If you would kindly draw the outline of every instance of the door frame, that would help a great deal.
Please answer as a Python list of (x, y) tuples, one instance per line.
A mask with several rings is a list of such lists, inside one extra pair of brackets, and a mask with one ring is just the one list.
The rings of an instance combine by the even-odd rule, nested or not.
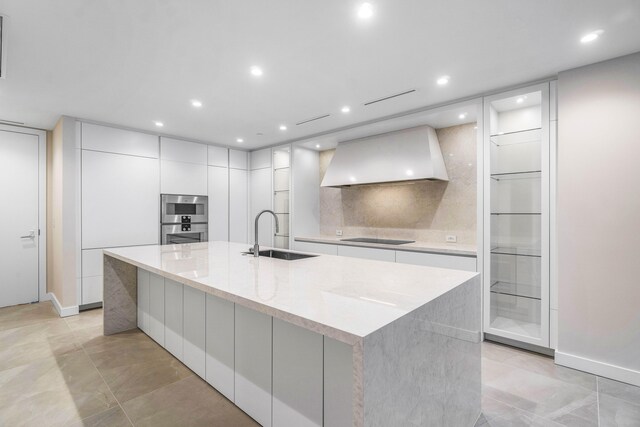
[(47, 278), (46, 255), (47, 240), (46, 217), (46, 182), (47, 144), (46, 146), (47, 135), (45, 130), (16, 126), (0, 124), (0, 131), (5, 131), (30, 135), (35, 135), (38, 139), (38, 227), (39, 231), (38, 240), (38, 294), (40, 302), (51, 299), (47, 293)]

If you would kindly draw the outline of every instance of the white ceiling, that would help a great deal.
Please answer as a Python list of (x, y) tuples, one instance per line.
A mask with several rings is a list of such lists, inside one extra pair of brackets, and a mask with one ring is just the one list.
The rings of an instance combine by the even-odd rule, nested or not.
[[(8, 16), (7, 79), (0, 81), (0, 119), (50, 129), (61, 114), (157, 132), (154, 121), (164, 121), (163, 133), (249, 149), (302, 138), (310, 135), (549, 76), (566, 69), (640, 51), (640, 0), (542, 0), (536, 1), (490, 0), (370, 0), (375, 10), (373, 18), (365, 23), (356, 19), (357, 0), (302, 1), (298, 0), (247, 1), (179, 0), (0, 0), (0, 13)], [(599, 29), (605, 30), (600, 39), (586, 46), (578, 41), (583, 34)], [(365, 102), (411, 89), (417, 92), (366, 107)], [(329, 117), (298, 127), (294, 123), (328, 113)], [(448, 86), (437, 86), (434, 81), (444, 73), (452, 77)], [(262, 78), (253, 78), (248, 71), (254, 64), (264, 69)], [(194, 97), (205, 104), (197, 111), (189, 103)], [(343, 104), (352, 106), (349, 115), (339, 112)], [(282, 123), (289, 127), (284, 133), (277, 128)], [(235, 141), (238, 136), (245, 140), (240, 146)]]

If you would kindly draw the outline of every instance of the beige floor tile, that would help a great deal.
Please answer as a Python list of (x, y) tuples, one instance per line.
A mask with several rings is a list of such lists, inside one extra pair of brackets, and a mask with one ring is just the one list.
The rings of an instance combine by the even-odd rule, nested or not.
[(633, 386), (625, 383), (605, 378), (599, 377), (598, 380), (598, 389), (601, 394), (605, 394), (610, 396), (616, 398), (628, 401), (628, 402), (640, 405), (640, 387)]
[(87, 353), (96, 366), (101, 372), (105, 370), (128, 366), (142, 363), (146, 363), (158, 360), (170, 361), (175, 359), (171, 354), (150, 339), (146, 340), (133, 340), (129, 343), (114, 343), (113, 348), (102, 351), (91, 351), (87, 348)]
[(507, 364), (485, 359), (483, 363), (483, 384), (488, 396), (496, 399), (520, 409), (542, 416), (564, 414), (567, 409), (571, 408), (575, 409), (576, 402), (583, 403), (595, 398), (595, 391), (523, 369), (517, 368)]
[(143, 342), (152, 343), (153, 341), (138, 329), (107, 336), (103, 335), (103, 329), (101, 325), (76, 330), (73, 332), (77, 341), (89, 354), (118, 349), (119, 348), (125, 348), (137, 342)]
[(5, 330), (34, 324), (50, 320), (59, 321), (60, 317), (53, 306), (49, 301), (39, 303), (19, 305), (10, 307), (0, 308), (0, 330)]
[(7, 346), (0, 346), (0, 371), (31, 363), (40, 360), (63, 355), (81, 350), (81, 346), (77, 344), (73, 334), (70, 332), (65, 334), (48, 337), (42, 340), (38, 341), (25, 342), (20, 344), (15, 344)]
[(94, 310), (83, 311), (79, 315), (75, 316), (66, 317), (65, 320), (70, 328), (73, 330), (77, 330), (90, 327), (99, 326), (103, 324), (103, 309), (92, 309)]
[(226, 399), (197, 376), (192, 376), (178, 382), (131, 400), (123, 405), (123, 409), (136, 426), (151, 426), (155, 427), (172, 426), (232, 426), (236, 427), (251, 426), (259, 426), (256, 422)]
[(596, 376), (583, 372), (556, 365), (552, 357), (541, 355), (524, 350), (518, 349), (495, 343), (485, 341), (482, 346), (482, 350), (483, 358), (502, 363), (560, 380), (596, 391)]
[(136, 364), (106, 369), (100, 371), (111, 390), (117, 399), (121, 404), (132, 399), (188, 377), (194, 375), (192, 371), (185, 367), (182, 363), (175, 359), (163, 359), (165, 358)]
[(116, 406), (116, 407), (84, 419), (75, 423), (70, 424), (68, 427), (130, 427), (132, 425), (123, 411), (120, 406)]
[(36, 362), (0, 372), (0, 425), (65, 425), (104, 411), (117, 405), (116, 400), (84, 351), (80, 350), (66, 355), (44, 359)]
[(626, 400), (618, 399), (607, 394), (600, 394), (599, 399), (599, 407), (600, 427), (636, 427), (640, 426), (640, 404), (637, 405)]
[(516, 410), (503, 417), (487, 420), (483, 427), (557, 427), (562, 427), (562, 425), (550, 420), (540, 417), (528, 412), (516, 409)]

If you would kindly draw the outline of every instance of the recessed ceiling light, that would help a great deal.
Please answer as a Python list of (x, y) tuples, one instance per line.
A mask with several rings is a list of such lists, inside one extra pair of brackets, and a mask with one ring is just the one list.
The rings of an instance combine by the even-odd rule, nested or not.
[(320, 148), (321, 147), (320, 144), (316, 144), (316, 148)]
[(237, 138), (236, 141), (238, 143), (242, 143), (245, 141), (241, 138)]
[(344, 106), (343, 108), (342, 106), (341, 112), (344, 113), (349, 113), (350, 111), (350, 107), (348, 106)]
[(581, 43), (589, 43), (594, 41), (599, 38), (599, 36), (605, 31), (601, 30), (596, 30), (585, 35), (580, 39)]
[(467, 113), (465, 112), (462, 113), (458, 115), (459, 119), (465, 119), (467, 117)]
[(355, 182), (357, 181), (355, 177), (354, 176), (350, 176), (349, 178), (350, 182)]
[(154, 124), (158, 127), (163, 127), (164, 125), (164, 123), (160, 121), (155, 121)]
[(287, 126), (285, 125), (281, 125), (280, 124), (279, 129), (283, 131), (287, 130)]
[(192, 100), (191, 101), (191, 105), (194, 107), (199, 108), (203, 105), (201, 101), (194, 99)]
[(250, 71), (253, 76), (259, 77), (263, 75), (263, 71), (260, 67), (256, 66), (252, 66), (250, 70)]
[(371, 3), (366, 2), (361, 4), (358, 8), (357, 14), (360, 19), (368, 19), (372, 17), (373, 15), (373, 7)]
[(442, 86), (448, 84), (450, 77), (446, 75), (444, 76), (442, 76), (436, 80), (437, 84)]
[(413, 170), (409, 169), (410, 170), (406, 170), (406, 175), (409, 176), (413, 176), (414, 174)]

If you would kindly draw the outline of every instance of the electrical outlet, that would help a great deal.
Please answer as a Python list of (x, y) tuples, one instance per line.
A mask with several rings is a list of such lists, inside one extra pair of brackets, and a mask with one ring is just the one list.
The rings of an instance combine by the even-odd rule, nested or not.
[(340, 237), (343, 236), (343, 231), (340, 229), (336, 229), (336, 236)]
[(456, 243), (457, 241), (457, 236), (453, 235), (447, 235), (446, 238), (446, 242), (451, 243)]

